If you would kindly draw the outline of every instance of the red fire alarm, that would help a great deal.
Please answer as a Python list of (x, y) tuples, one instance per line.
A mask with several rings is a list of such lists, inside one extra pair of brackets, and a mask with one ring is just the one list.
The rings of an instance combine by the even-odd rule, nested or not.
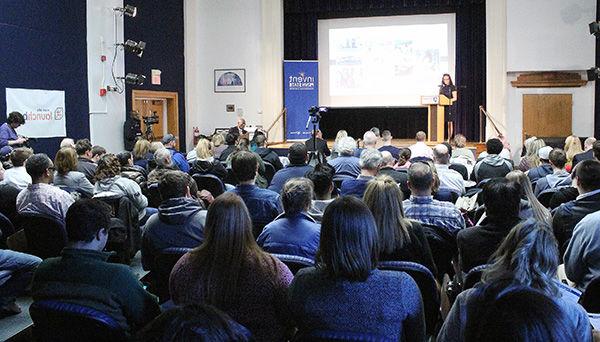
[(100, 90), (99, 94), (101, 97), (106, 95), (107, 91), (106, 88), (100, 88)]

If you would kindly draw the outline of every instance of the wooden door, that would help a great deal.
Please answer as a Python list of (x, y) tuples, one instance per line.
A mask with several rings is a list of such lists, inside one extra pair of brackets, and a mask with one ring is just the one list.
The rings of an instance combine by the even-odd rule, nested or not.
[(572, 134), (572, 94), (544, 94), (540, 95), (534, 94), (523, 94), (523, 139), (528, 136), (545, 137), (566, 137)]
[[(170, 133), (178, 137), (176, 148), (180, 149), (179, 132), (178, 93), (176, 92), (150, 91), (142, 90), (132, 90), (132, 109), (139, 112), (142, 117), (146, 116), (150, 116), (155, 113), (159, 119), (158, 124), (152, 126), (154, 141), (161, 141), (165, 133)], [(146, 128), (142, 119), (141, 128), (143, 134)]]

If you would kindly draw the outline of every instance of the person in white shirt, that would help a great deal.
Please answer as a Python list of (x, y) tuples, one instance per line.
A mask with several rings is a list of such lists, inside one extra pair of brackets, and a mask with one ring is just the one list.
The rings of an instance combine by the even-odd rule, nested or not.
[(22, 147), (13, 150), (10, 155), (10, 160), (13, 166), (12, 168), (5, 170), (3, 184), (11, 185), (21, 190), (25, 189), (28, 185), (32, 183), (31, 176), (27, 172), (24, 165), (26, 160), (33, 154), (32, 150), (28, 148)]
[(465, 187), (463, 178), (459, 172), (449, 169), (450, 163), (450, 157), (448, 147), (443, 144), (440, 144), (435, 146), (433, 150), (434, 162), (440, 182), (440, 189), (446, 189), (456, 193), (460, 196), (465, 193)]
[(409, 148), (411, 151), (411, 159), (418, 158), (428, 158), (433, 160), (433, 151), (425, 142), (427, 137), (426, 132), (420, 131), (416, 133), (416, 143), (410, 146)]

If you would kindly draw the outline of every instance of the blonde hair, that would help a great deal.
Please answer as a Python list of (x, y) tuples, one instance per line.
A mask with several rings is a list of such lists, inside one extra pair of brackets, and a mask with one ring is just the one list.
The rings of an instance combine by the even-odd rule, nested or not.
[(538, 152), (542, 147), (546, 146), (545, 141), (541, 139), (536, 138), (528, 142), (527, 139), (525, 143), (526, 153), (525, 157), (529, 162), (531, 168), (537, 167), (541, 165), (541, 163)]
[(163, 149), (165, 149), (165, 147), (162, 143), (162, 142), (155, 141), (150, 144), (149, 152), (154, 154), (157, 151)]
[(339, 130), (336, 135), (335, 142), (336, 143), (338, 143), (340, 139), (345, 138), (343, 137), (348, 137), (348, 134), (346, 130)]
[(225, 139), (223, 135), (219, 133), (213, 135), (212, 140), (213, 147), (217, 147), (225, 143)]
[(572, 161), (574, 156), (577, 154), (584, 152), (582, 148), (580, 139), (577, 136), (571, 135), (566, 138), (565, 143), (564, 149), (566, 153), (567, 159), (567, 163), (573, 162)]
[(456, 134), (454, 140), (454, 145), (458, 148), (464, 148), (466, 145), (466, 138), (464, 135), (460, 134)]
[(541, 204), (534, 194), (532, 185), (527, 175), (523, 172), (519, 170), (513, 170), (506, 175), (506, 179), (520, 184), (523, 192), (527, 199), (533, 211), (534, 217), (538, 222), (543, 222), (549, 224), (551, 223), (551, 214), (549, 210)]
[(141, 139), (137, 140), (134, 146), (132, 153), (134, 160), (144, 159), (147, 153), (148, 154), (149, 153), (151, 144), (148, 140), (144, 139)]
[(202, 139), (204, 138), (200, 139), (199, 139), (197, 144), (195, 148), (197, 158), (200, 159), (207, 159), (213, 156), (213, 155), (211, 147), (211, 142), (207, 139)]

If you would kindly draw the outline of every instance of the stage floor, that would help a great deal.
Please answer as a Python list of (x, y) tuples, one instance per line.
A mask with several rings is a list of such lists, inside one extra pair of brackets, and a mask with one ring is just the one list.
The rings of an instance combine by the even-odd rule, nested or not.
[[(415, 139), (392, 139), (392, 145), (403, 148), (408, 147), (415, 143)], [(296, 141), (287, 141), (289, 142), (275, 143), (269, 144), (269, 148), (289, 148)], [(478, 148), (482, 143), (485, 149), (485, 143), (473, 142), (467, 142), (467, 147), (472, 148)], [(333, 148), (334, 140), (329, 140), (327, 141), (329, 148)], [(427, 145), (432, 146), (432, 147), (438, 144), (437, 142), (427, 142)]]

